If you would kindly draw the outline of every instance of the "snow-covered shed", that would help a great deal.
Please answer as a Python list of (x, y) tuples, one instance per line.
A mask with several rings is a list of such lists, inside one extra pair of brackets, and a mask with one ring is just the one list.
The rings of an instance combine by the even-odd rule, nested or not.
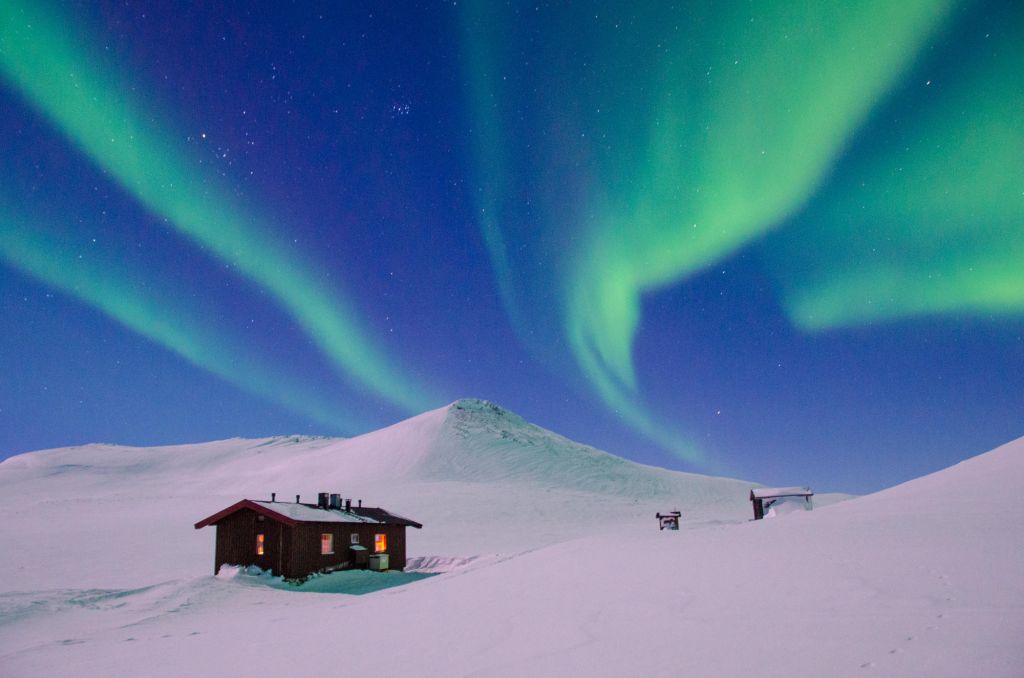
[(301, 578), (314, 573), (353, 568), (388, 569), (403, 570), (406, 564), (405, 527), (422, 528), (422, 524), (377, 507), (363, 507), (360, 499), (353, 507), (351, 499), (343, 499), (340, 494), (320, 493), (316, 504), (301, 503), (298, 494), (293, 502), (278, 501), (273, 493), (269, 501), (244, 499), (196, 523), (195, 529), (216, 525), (215, 573), (225, 564), (246, 566), (254, 565), (289, 579)]
[(766, 511), (771, 509), (776, 504), (787, 499), (795, 499), (803, 502), (803, 508), (810, 511), (813, 507), (813, 491), (808, 487), (786, 487), (784, 488), (756, 488), (751, 490), (750, 499), (753, 504), (754, 519), (759, 520), (764, 518)]

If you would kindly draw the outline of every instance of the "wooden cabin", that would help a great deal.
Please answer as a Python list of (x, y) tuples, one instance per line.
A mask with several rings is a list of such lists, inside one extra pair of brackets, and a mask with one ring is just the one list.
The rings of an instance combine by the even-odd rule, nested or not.
[(299, 495), (294, 502), (277, 501), (274, 494), (269, 501), (244, 499), (196, 523), (195, 529), (216, 525), (215, 575), (222, 565), (256, 566), (288, 579), (300, 579), (312, 574), (352, 568), (384, 570), (388, 569), (403, 570), (406, 564), (406, 527), (422, 528), (422, 524), (379, 508), (363, 507), (360, 499), (354, 507), (351, 499), (343, 501), (340, 494), (320, 493), (316, 504), (301, 503)]
[(786, 488), (760, 488), (752, 489), (750, 493), (750, 499), (753, 505), (754, 520), (761, 520), (772, 506), (789, 498), (796, 498), (803, 502), (803, 508), (810, 511), (813, 507), (812, 499), (814, 492), (808, 487), (790, 487)]

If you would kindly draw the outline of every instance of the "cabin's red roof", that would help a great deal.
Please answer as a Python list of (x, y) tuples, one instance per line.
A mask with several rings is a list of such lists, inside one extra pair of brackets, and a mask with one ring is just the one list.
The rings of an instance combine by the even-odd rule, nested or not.
[(299, 521), (291, 518), (266, 507), (259, 503), (248, 499), (244, 499), (198, 522), (194, 526), (195, 529), (200, 529), (211, 524), (215, 524), (224, 518), (242, 509), (249, 509), (254, 511), (261, 515), (289, 526), (295, 526)]

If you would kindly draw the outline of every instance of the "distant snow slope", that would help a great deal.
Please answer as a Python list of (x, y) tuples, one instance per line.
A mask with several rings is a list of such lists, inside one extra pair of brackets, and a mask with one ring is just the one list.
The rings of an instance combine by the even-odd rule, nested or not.
[[(1017, 514), (1024, 482), (1024, 439), (884, 492), (769, 521), (747, 522), (749, 484), (640, 466), (573, 443), (481, 401), (464, 401), (352, 440), (269, 439), (150, 449), (91, 446), (23, 455), (0, 464), (0, 544), (0, 675), (18, 678), (59, 674), (73, 667), (77, 676), (304, 675), (333, 669), (377, 675), (795, 676), (1024, 676), (1024, 527)], [(361, 596), (285, 591), (248, 576), (212, 577), (212, 530), (193, 531), (191, 523), (243, 496), (310, 494), (318, 489), (340, 491), (424, 521), (424, 531), (410, 530), (410, 552), (421, 567), (445, 572), (439, 576)], [(653, 511), (680, 507), (686, 530), (658, 532)]]
[[(276, 491), (279, 500), (315, 500), (316, 491), (336, 492), (393, 510), (425, 524), (424, 530), (409, 530), (409, 555), (459, 557), (515, 553), (586, 534), (609, 530), (622, 523), (650, 527), (658, 510), (682, 509), (687, 525), (710, 520), (742, 521), (748, 518), (750, 483), (643, 466), (577, 443), (533, 425), (497, 406), (480, 400), (463, 400), (351, 440), (293, 436), (254, 440), (235, 439), (192, 445), (147, 448), (89, 445), (23, 454), (0, 463), (0, 510), (13, 519), (4, 527), (19, 546), (3, 556), (9, 573), (3, 585), (16, 590), (57, 586), (132, 586), (207, 573), (212, 564), (213, 529), (193, 532), (192, 524), (243, 497), (261, 499)], [(74, 557), (52, 559), (55, 543)]]

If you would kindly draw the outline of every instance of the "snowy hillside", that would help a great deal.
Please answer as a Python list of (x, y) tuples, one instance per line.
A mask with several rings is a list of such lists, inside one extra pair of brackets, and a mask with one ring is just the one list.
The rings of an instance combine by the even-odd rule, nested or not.
[[(1024, 484), (1024, 439), (885, 492), (771, 520), (749, 522), (748, 483), (637, 465), (563, 439), (486, 402), (463, 401), (354, 439), (277, 438), (142, 449), (95, 445), (21, 455), (0, 464), (0, 509), (4, 516), (0, 570), (0, 675), (20, 677), (51, 675), (71, 667), (84, 676), (281, 675), (313, 673), (331, 667), (380, 675), (431, 675), (998, 676), (1024, 676), (1024, 528), (1015, 513)], [(318, 490), (339, 491), (423, 521), (425, 529), (410, 531), (409, 554), (417, 565), (443, 574), (364, 595), (298, 592), (260, 577), (237, 573), (212, 578), (213, 530), (193, 531), (191, 523), (241, 497), (311, 495)], [(681, 508), (685, 529), (659, 533), (653, 512)], [(403, 582), (395, 574), (339, 573)], [(344, 590), (376, 588), (366, 577)]]
[[(424, 523), (427, 528), (409, 533), (409, 555), (455, 557), (516, 553), (624, 524), (650, 527), (655, 512), (679, 507), (690, 525), (709, 520), (743, 521), (749, 517), (748, 482), (683, 473), (640, 465), (576, 443), (524, 421), (516, 415), (484, 401), (464, 400), (352, 439), (285, 437), (256, 440), (235, 439), (194, 445), (148, 448), (91, 445), (23, 454), (0, 463), (0, 509), (14, 518), (11, 528), (20, 547), (7, 557), (10, 588), (144, 585), (155, 580), (207, 574), (212, 563), (213, 531), (193, 532), (192, 523), (242, 498), (290, 498), (300, 493), (309, 502), (318, 491), (331, 491), (386, 507)], [(49, 562), (55, 540), (79, 555), (41, 571), (36, 563)], [(136, 546), (126, 553), (122, 547), (127, 537)]]

